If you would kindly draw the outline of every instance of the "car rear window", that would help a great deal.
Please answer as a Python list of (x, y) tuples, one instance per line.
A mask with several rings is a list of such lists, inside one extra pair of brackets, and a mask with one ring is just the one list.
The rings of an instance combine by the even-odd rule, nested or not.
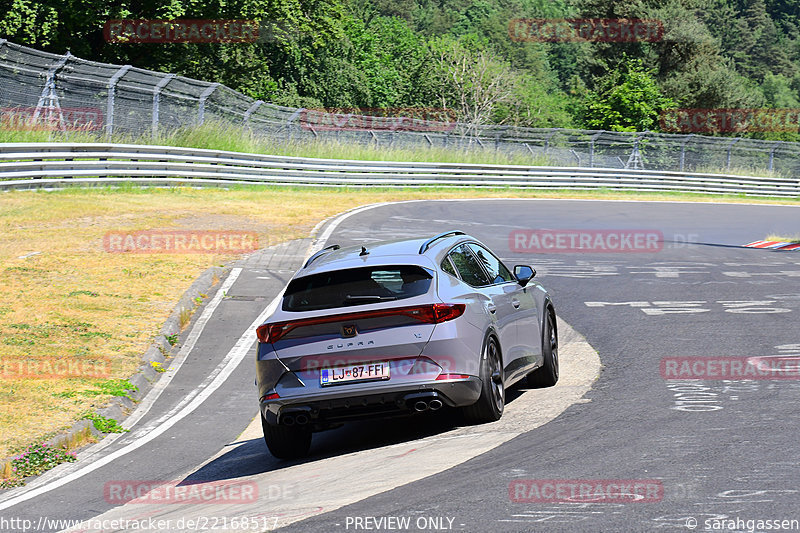
[(305, 311), (364, 305), (409, 298), (427, 293), (432, 279), (432, 272), (425, 268), (413, 265), (367, 267), (339, 270), (310, 275), (292, 280), (288, 286), (284, 296), (282, 307), (283, 311)]

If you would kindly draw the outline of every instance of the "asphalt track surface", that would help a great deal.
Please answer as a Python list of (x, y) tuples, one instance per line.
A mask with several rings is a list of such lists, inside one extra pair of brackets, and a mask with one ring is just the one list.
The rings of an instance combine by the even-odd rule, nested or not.
[[(458, 228), (482, 240), (509, 264), (528, 263), (553, 295), (558, 313), (598, 351), (604, 369), (585, 397), (551, 421), (443, 471), (320, 515), (312, 508), (285, 527), (285, 531), (547, 531), (760, 530), (748, 520), (799, 520), (800, 476), (797, 440), (800, 381), (767, 379), (678, 382), (663, 379), (659, 366), (664, 357), (800, 357), (800, 253), (739, 248), (770, 233), (796, 234), (800, 218), (797, 207), (710, 204), (537, 200), (403, 202), (369, 209), (350, 216), (333, 231), (326, 243), (352, 244), (433, 233)], [(153, 408), (126, 434), (89, 460), (101, 466), (68, 483), (25, 500), (25, 490), (5, 494), (0, 503), (0, 518), (30, 519), (42, 532), (64, 529), (40, 523), (40, 519), (88, 519), (113, 510), (117, 504), (108, 497), (107, 482), (123, 480), (247, 480), (282, 472), (292, 465), (271, 458), (259, 437), (243, 432), (256, 412), (251, 345), (241, 347), (242, 360), (210, 395), (154, 439), (131, 449), (147, 429), (190, 394), (196, 393), (287, 279), (308, 249), (307, 242), (286, 250), (285, 268), (268, 270), (247, 263), (213, 314), (191, 353)], [(323, 470), (333, 460), (361, 450), (416, 442), (452, 428), (445, 418), (370, 426), (359, 424), (318, 435), (305, 467)], [(660, 231), (659, 249), (643, 253), (558, 252), (546, 253), (514, 249), (514, 230)], [(663, 489), (656, 501), (591, 500), (547, 502), (519, 502), (532, 494), (509, 492), (520, 480), (534, 480), (537, 487), (551, 480), (618, 480), (621, 484), (655, 479)], [(273, 495), (265, 494), (245, 508), (269, 518)], [(80, 466), (67, 465), (54, 471), (41, 482), (62, 478)], [(106, 464), (101, 459), (126, 447), (130, 450)]]

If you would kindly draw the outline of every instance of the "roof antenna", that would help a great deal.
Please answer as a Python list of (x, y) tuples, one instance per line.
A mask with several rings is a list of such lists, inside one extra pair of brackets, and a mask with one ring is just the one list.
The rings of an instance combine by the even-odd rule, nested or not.
[(365, 256), (369, 254), (369, 253), (365, 247), (363, 246), (361, 247), (361, 251), (359, 255), (360, 256)]

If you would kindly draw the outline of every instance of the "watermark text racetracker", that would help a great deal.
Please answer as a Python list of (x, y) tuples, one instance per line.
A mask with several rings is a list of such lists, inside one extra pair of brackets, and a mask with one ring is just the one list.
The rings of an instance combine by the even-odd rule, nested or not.
[(39, 531), (65, 531), (69, 533), (124, 531), (174, 532), (183, 531), (231, 531), (261, 533), (277, 529), (279, 516), (226, 516), (203, 515), (190, 518), (165, 519), (152, 516), (132, 519), (124, 518), (95, 518), (83, 520), (73, 519), (53, 519), (42, 517), (37, 521), (26, 519), (0, 517), (0, 531), (12, 533), (27, 533)]
[(541, 229), (537, 230), (514, 230), (509, 235), (509, 247), (512, 252), (523, 253), (648, 253), (660, 252), (663, 248), (664, 238), (663, 233), (657, 230), (595, 230), (573, 229)]
[(103, 34), (106, 41), (112, 43), (136, 44), (143, 43), (233, 43), (254, 42), (259, 39), (259, 22), (252, 20), (221, 20), (199, 19), (165, 20), (130, 19), (117, 19), (107, 21), (103, 28)]
[(661, 360), (660, 365), (661, 378), (667, 380), (800, 380), (800, 356), (766, 356), (744, 357), (692, 357), (668, 357)]
[(664, 29), (661, 20), (594, 18), (551, 19), (516, 18), (509, 21), (508, 32), (511, 40), (517, 42), (654, 42), (663, 40)]
[(104, 122), (104, 114), (101, 109), (92, 107), (65, 107), (53, 108), (34, 106), (20, 107), (22, 106), (0, 108), (0, 127), (12, 130), (77, 131), (92, 131), (102, 129)]
[[(107, 503), (115, 505), (129, 504), (235, 504), (254, 503), (259, 500), (259, 487), (255, 482), (241, 481), (215, 481), (203, 482), (197, 481), (185, 483), (180, 481), (148, 480), (119, 480), (106, 482), (104, 486), (104, 498)], [(269, 487), (269, 494), (262, 495), (262, 499), (279, 499), (290, 496), (282, 486)]]
[(751, 132), (797, 132), (800, 128), (800, 109), (794, 108), (720, 108), (716, 109), (702, 108), (685, 108), (663, 110), (660, 115), (660, 127), (664, 132), (687, 133), (728, 133)]
[(423, 107), (371, 108), (362, 107), (357, 108), (316, 108), (302, 109), (299, 113), (298, 121), (303, 129), (318, 131), (402, 131), (435, 132), (452, 131), (456, 125), (456, 117), (454, 111), (450, 109)]
[(111, 377), (112, 370), (110, 358), (105, 357), (93, 359), (65, 358), (36, 360), (19, 357), (4, 356), (0, 356), (0, 379), (10, 380), (17, 379), (67, 379), (71, 378), (94, 379), (102, 379)]
[(258, 249), (258, 234), (251, 231), (184, 230), (142, 230), (130, 232), (118, 231), (105, 234), (103, 240), (104, 250), (109, 253), (134, 253), (151, 254), (160, 253), (171, 254), (204, 253), (236, 254), (253, 252)]
[(583, 503), (647, 503), (660, 502), (664, 496), (664, 489), (661, 481), (656, 479), (516, 479), (510, 482), (508, 489), (509, 500), (516, 503), (556, 503), (560, 502)]

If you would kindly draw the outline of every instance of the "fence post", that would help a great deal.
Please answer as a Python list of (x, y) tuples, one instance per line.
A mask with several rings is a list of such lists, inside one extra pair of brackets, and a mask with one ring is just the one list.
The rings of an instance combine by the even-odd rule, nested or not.
[(784, 142), (783, 141), (779, 141), (777, 142), (771, 146), (769, 157), (769, 164), (768, 169), (770, 172), (773, 171), (774, 154), (779, 145), (780, 145)]
[(631, 168), (631, 165), (635, 169), (644, 169), (644, 165), (642, 161), (640, 150), (639, 146), (641, 137), (639, 133), (636, 133), (634, 137), (634, 145), (631, 153), (625, 166), (625, 170)]
[(219, 83), (213, 83), (202, 92), (199, 98), (198, 115), (198, 125), (202, 125), (204, 122), (205, 102), (210, 96), (220, 85)]
[(595, 144), (595, 140), (601, 136), (605, 132), (599, 132), (590, 137), (590, 156), (589, 167), (594, 169), (594, 156)]
[(246, 127), (248, 125), (250, 116), (261, 106), (264, 102), (260, 100), (256, 100), (244, 113), (243, 122)]
[(731, 153), (733, 145), (740, 140), (742, 139), (740, 138), (735, 138), (728, 146), (727, 152), (726, 165), (726, 170), (730, 170), (731, 157)]
[(684, 171), (685, 161), (685, 150), (686, 146), (691, 139), (696, 134), (690, 134), (682, 141), (681, 146), (679, 169), (681, 172)]
[(110, 137), (113, 133), (115, 100), (116, 86), (119, 81), (131, 67), (131, 65), (125, 65), (118, 70), (110, 79), (107, 85), (107, 100), (106, 123), (106, 135)]
[[(39, 118), (42, 108), (46, 106), (48, 113), (48, 121), (53, 110), (57, 110), (58, 115), (59, 127), (63, 129), (63, 116), (56, 91), (56, 76), (59, 70), (65, 66), (72, 55), (68, 51), (47, 73), (47, 77), (46, 82), (38, 101), (33, 117), (34, 122)], [(47, 100), (48, 104), (44, 104)]]
[(159, 123), (160, 101), (160, 94), (162, 90), (176, 75), (174, 74), (168, 74), (160, 80), (158, 84), (154, 87), (153, 92), (152, 122), (151, 127), (153, 137), (156, 137)]
[(550, 139), (562, 129), (560, 128), (555, 128), (550, 134), (546, 136), (545, 140), (543, 153), (546, 153), (549, 146)]

